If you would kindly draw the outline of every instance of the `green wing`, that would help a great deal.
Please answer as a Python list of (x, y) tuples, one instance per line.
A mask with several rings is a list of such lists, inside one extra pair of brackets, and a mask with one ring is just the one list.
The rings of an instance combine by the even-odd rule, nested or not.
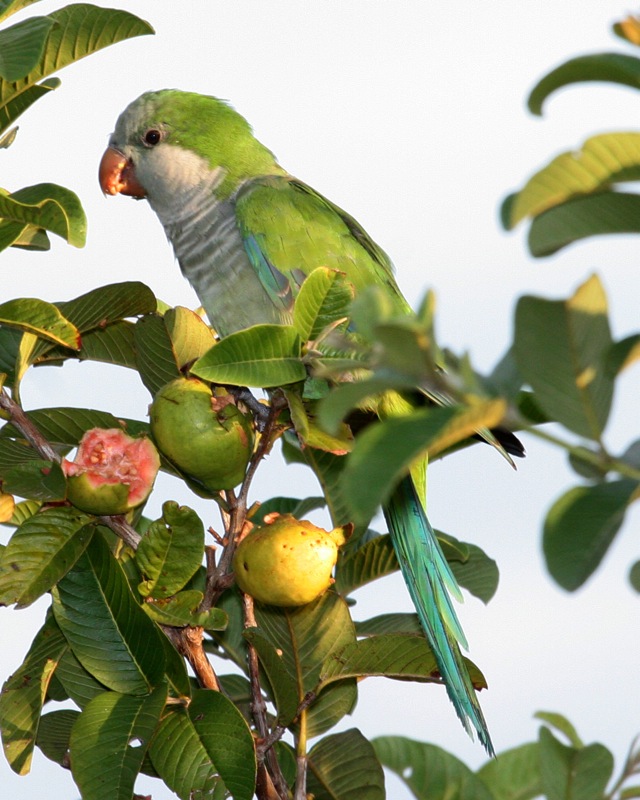
[(290, 311), (298, 289), (308, 274), (320, 266), (343, 271), (357, 292), (371, 285), (387, 286), (390, 296), (396, 300), (399, 311), (404, 312), (409, 308), (396, 284), (390, 259), (352, 217), (306, 185), (288, 176), (265, 176), (250, 181), (241, 188), (235, 199), (237, 224), (249, 259), (272, 303), (286, 314)]

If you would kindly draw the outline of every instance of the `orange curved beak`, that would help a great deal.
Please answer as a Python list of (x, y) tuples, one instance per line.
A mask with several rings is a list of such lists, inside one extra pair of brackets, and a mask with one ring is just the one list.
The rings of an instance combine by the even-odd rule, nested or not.
[(137, 179), (134, 164), (119, 151), (112, 147), (108, 147), (102, 157), (99, 168), (99, 182), (103, 192), (110, 195), (122, 194), (138, 198), (146, 198), (146, 192)]

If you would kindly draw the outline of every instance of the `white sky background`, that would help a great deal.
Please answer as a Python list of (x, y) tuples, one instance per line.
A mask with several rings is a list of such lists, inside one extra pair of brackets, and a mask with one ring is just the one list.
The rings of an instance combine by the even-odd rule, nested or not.
[[(47, 180), (77, 191), (89, 216), (89, 244), (79, 252), (56, 240), (50, 253), (5, 252), (0, 263), (0, 299), (31, 295), (50, 300), (68, 299), (105, 283), (133, 279), (147, 283), (164, 301), (196, 307), (197, 300), (180, 274), (160, 226), (148, 206), (124, 198), (102, 199), (96, 180), (98, 162), (120, 110), (144, 90), (172, 86), (229, 98), (285, 167), (352, 213), (391, 255), (407, 298), (415, 305), (429, 286), (437, 291), (439, 341), (459, 352), (470, 348), (475, 366), (488, 372), (510, 343), (515, 298), (524, 293), (565, 297), (595, 270), (603, 277), (610, 299), (615, 338), (637, 331), (639, 238), (600, 239), (580, 244), (550, 259), (534, 262), (525, 251), (523, 230), (507, 236), (498, 226), (497, 210), (502, 197), (558, 151), (575, 147), (594, 132), (637, 129), (640, 96), (630, 90), (594, 84), (557, 93), (548, 103), (543, 121), (530, 116), (523, 105), (528, 91), (545, 72), (572, 54), (626, 49), (608, 30), (629, 8), (623, 3), (599, 0), (495, 0), (491, 3), (359, 0), (262, 2), (197, 0), (179, 3), (111, 2), (151, 21), (158, 35), (119, 44), (61, 72), (62, 87), (23, 115), (16, 144), (2, 155), (2, 186), (10, 190)], [(559, 451), (526, 438), (528, 457), (514, 473), (490, 448), (477, 447), (434, 465), (430, 471), (430, 515), (435, 526), (482, 547), (498, 561), (502, 576), (497, 596), (487, 607), (470, 597), (460, 611), (473, 656), (491, 685), (480, 697), (498, 752), (536, 737), (535, 710), (553, 710), (568, 715), (586, 742), (600, 740), (615, 752), (617, 769), (633, 736), (640, 730), (638, 599), (627, 583), (627, 569), (637, 557), (638, 512), (632, 513), (603, 565), (583, 589), (569, 596), (549, 581), (541, 556), (541, 521), (552, 500), (576, 481)], [(357, 726), (369, 737), (394, 733), (437, 743), (475, 768), (485, 760), (481, 747), (467, 739), (442, 689), (378, 679), (362, 682), (359, 706), (339, 729)], [(60, 405), (92, 406), (143, 419), (150, 398), (133, 373), (88, 364), (36, 371), (23, 384), (27, 408)], [(2, 795), (18, 800), (41, 796), (72, 798), (78, 795), (68, 775), (36, 753), (32, 775), (20, 779), (0, 760)], [(0, 680), (19, 664), (43, 618), (46, 601), (26, 611), (0, 610)], [(638, 370), (621, 380), (607, 442), (615, 453), (637, 436)], [(253, 497), (315, 493), (314, 480), (301, 468), (277, 466), (264, 466)], [(399, 576), (360, 592), (357, 613), (362, 618), (411, 606)], [(160, 480), (148, 512), (155, 515), (166, 498), (196, 507), (208, 523), (218, 523), (214, 510), (169, 479)], [(156, 800), (173, 796), (156, 781), (138, 784)], [(388, 778), (388, 798), (410, 797), (398, 782)], [(46, 0), (30, 9), (32, 15), (46, 13), (62, 4)]]

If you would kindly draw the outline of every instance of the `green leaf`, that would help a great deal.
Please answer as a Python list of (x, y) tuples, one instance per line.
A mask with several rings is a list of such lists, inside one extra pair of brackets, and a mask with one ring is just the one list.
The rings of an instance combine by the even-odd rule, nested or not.
[(164, 322), (172, 344), (176, 363), (180, 371), (205, 354), (215, 343), (215, 338), (213, 332), (206, 324), (199, 315), (187, 308), (178, 306), (167, 311), (164, 316)]
[[(332, 592), (327, 592), (317, 600), (304, 606), (295, 608), (279, 608), (256, 604), (256, 615), (259, 627), (255, 643), (263, 667), (269, 679), (270, 685), (283, 724), (289, 724), (298, 705), (310, 691), (316, 690), (323, 660), (331, 653), (341, 649), (355, 640), (355, 631), (345, 602)], [(312, 721), (313, 705), (306, 715)], [(249, 637), (254, 634), (248, 630), (245, 635)]]
[(222, 610), (215, 608), (201, 612), (197, 611), (203, 599), (203, 593), (195, 590), (184, 590), (167, 599), (149, 600), (143, 605), (144, 610), (159, 624), (177, 627), (189, 626), (196, 627), (200, 626), (208, 630), (222, 630), (226, 628), (228, 623), (227, 615)]
[(533, 114), (541, 115), (543, 103), (550, 94), (567, 85), (576, 83), (593, 81), (608, 82), (629, 86), (636, 89), (640, 88), (640, 60), (635, 57), (613, 52), (591, 54), (572, 58), (553, 70), (538, 82), (531, 92), (528, 99), (528, 107)]
[(328, 326), (348, 317), (353, 294), (353, 287), (346, 278), (344, 273), (324, 267), (318, 267), (304, 281), (297, 296), (293, 312), (293, 323), (298, 332), (302, 342), (315, 341), (318, 337)]
[(55, 676), (62, 686), (66, 694), (82, 709), (96, 696), (104, 692), (107, 688), (86, 671), (74, 655), (69, 647), (62, 656), (56, 669)]
[(55, 616), (76, 657), (87, 671), (113, 691), (139, 695), (146, 694), (158, 685), (164, 674), (165, 659), (158, 630), (135, 600), (121, 566), (117, 563), (101, 535), (95, 535), (87, 549), (70, 572), (60, 581), (53, 591)]
[(539, 711), (533, 717), (547, 723), (550, 726), (555, 728), (566, 736), (570, 744), (575, 748), (583, 748), (584, 744), (578, 734), (574, 726), (567, 718), (560, 714), (555, 712), (549, 712)]
[(532, 176), (518, 193), (507, 201), (508, 208), (503, 210), (503, 220), (508, 228), (512, 228), (527, 216), (534, 217), (549, 209), (577, 196), (590, 194), (603, 188), (608, 188), (614, 182), (637, 180), (640, 175), (640, 132), (599, 134), (586, 140), (579, 151), (570, 151), (561, 154)]
[(597, 568), (621, 525), (628, 506), (638, 491), (638, 483), (629, 479), (622, 479), (592, 486), (574, 487), (559, 498), (550, 509), (545, 520), (543, 536), (543, 549), (548, 569), (558, 584), (568, 591), (573, 591), (580, 587)]
[(80, 334), (76, 327), (67, 320), (54, 305), (34, 298), (19, 298), (0, 304), (0, 323), (26, 331), (30, 332), (49, 341), (77, 350), (80, 348)]
[(0, 561), (0, 604), (6, 605), (16, 603), (17, 608), (26, 607), (47, 591), (69, 571), (81, 556), (92, 536), (91, 517), (71, 507), (51, 507), (28, 518), (13, 535)]
[(272, 498), (260, 504), (258, 508), (251, 516), (251, 521), (255, 524), (262, 524), (265, 516), (270, 513), (275, 512), (282, 514), (290, 514), (298, 519), (302, 519), (311, 511), (325, 507), (326, 503), (325, 498), (319, 496), (301, 499), (290, 497), (278, 497)]
[(41, 0), (0, 0), (0, 21), (4, 21), (13, 14), (30, 5), (35, 2), (39, 2)]
[[(107, 412), (91, 409), (63, 407), (38, 409), (26, 413), (28, 418), (49, 442), (57, 448), (63, 446), (70, 448), (76, 446), (86, 431), (94, 427), (105, 428), (120, 428), (132, 436), (149, 433), (149, 427), (147, 423), (115, 416)], [(0, 429), (0, 442), (4, 446), (3, 438), (20, 436), (19, 432), (11, 425), (7, 424)]]
[(23, 663), (4, 683), (0, 697), (0, 725), (5, 756), (12, 770), (18, 774), (23, 775), (29, 772), (41, 711), (56, 664), (68, 646), (53, 618), (49, 616), (47, 620), (36, 636)]
[(210, 797), (220, 781), (216, 767), (200, 739), (185, 708), (168, 707), (151, 741), (149, 753), (153, 766), (164, 782), (182, 800), (191, 800), (195, 797)]
[(450, 560), (450, 566), (458, 584), (486, 604), (491, 600), (497, 590), (499, 581), (499, 570), (496, 562), (492, 559), (480, 548), (472, 544), (468, 544), (468, 557), (463, 560)]
[[(396, 483), (418, 456), (428, 451), (432, 456), (465, 439), (479, 429), (494, 427), (503, 417), (505, 408), (502, 400), (479, 403), (466, 409), (452, 406), (420, 409), (405, 416), (392, 417), (371, 425), (358, 436), (355, 447), (349, 457), (342, 477), (343, 491), (355, 520), (364, 524), (370, 520), (378, 507), (388, 499)], [(380, 458), (380, 452), (385, 454), (384, 459)]]
[(317, 800), (384, 800), (385, 794), (383, 771), (372, 745), (357, 729), (351, 729), (344, 732), (325, 737), (312, 748), (308, 756), (307, 790)]
[(568, 747), (559, 742), (547, 728), (540, 728), (539, 742), (540, 772), (543, 792), (548, 800), (602, 800), (614, 766), (613, 756), (603, 745), (594, 744), (581, 748)]
[[(23, 188), (10, 194), (4, 192), (0, 193), (0, 216), (7, 220), (35, 226), (54, 233), (76, 247), (83, 247), (86, 239), (86, 217), (80, 201), (76, 194), (68, 189), (51, 183), (43, 183)], [(0, 80), (0, 93), (3, 87)]]
[(356, 632), (358, 637), (388, 634), (404, 634), (423, 635), (423, 631), (416, 613), (389, 613), (374, 617), (370, 619), (356, 622)]
[(69, 320), (84, 334), (92, 330), (105, 328), (113, 323), (129, 317), (134, 317), (154, 312), (157, 305), (157, 301), (151, 289), (143, 283), (136, 281), (128, 281), (101, 286), (69, 301), (56, 303), (62, 314)]
[[(322, 666), (319, 685), (321, 689), (332, 682), (347, 677), (359, 677), (380, 676), (392, 678), (428, 682), (442, 683), (435, 657), (423, 636), (392, 633), (372, 636), (349, 644), (342, 649), (334, 651), (325, 660)], [(486, 682), (480, 670), (465, 657), (465, 662), (475, 689), (486, 688)]]
[(2, 473), (4, 489), (13, 494), (33, 500), (37, 500), (45, 502), (58, 502), (64, 500), (66, 495), (66, 482), (60, 466), (55, 462), (33, 459), (6, 470)]
[(305, 405), (298, 392), (285, 390), (285, 396), (290, 410), (291, 418), (296, 434), (303, 445), (338, 455), (344, 455), (353, 448), (353, 436), (349, 428), (345, 425), (335, 431), (336, 436), (328, 433), (317, 424), (315, 417), (310, 408)]
[(41, 716), (38, 728), (36, 743), (45, 756), (63, 767), (67, 764), (70, 737), (72, 728), (80, 713), (76, 710), (67, 709), (54, 711)]
[(153, 396), (160, 388), (181, 375), (177, 365), (172, 343), (163, 318), (156, 314), (150, 314), (140, 318), (136, 324), (134, 332), (134, 341), (137, 357), (137, 366), (142, 382)]
[(543, 411), (578, 435), (598, 441), (608, 420), (613, 394), (613, 379), (606, 367), (606, 361), (612, 342), (607, 313), (607, 300), (598, 276), (591, 276), (567, 301), (552, 301), (530, 296), (521, 297), (517, 304), (515, 326), (515, 353), (519, 369), (526, 381), (530, 384)]
[(640, 561), (636, 561), (630, 569), (629, 574), (629, 581), (632, 587), (636, 592), (640, 593)]
[(167, 685), (158, 687), (153, 693), (143, 697), (107, 692), (98, 695), (85, 707), (76, 721), (71, 732), (70, 749), (72, 774), (84, 800), (131, 800), (136, 779), (139, 772), (152, 735), (159, 721), (167, 696)]
[(386, 376), (382, 378), (377, 377), (366, 380), (343, 384), (335, 388), (318, 404), (318, 418), (320, 425), (333, 434), (337, 431), (341, 421), (354, 409), (365, 403), (368, 407), (375, 406), (377, 400), (381, 394), (392, 389), (415, 389), (415, 384), (403, 381), (398, 381)]
[(610, 234), (636, 233), (640, 232), (640, 224), (637, 217), (640, 212), (640, 196), (621, 192), (602, 191), (594, 195), (576, 198), (544, 211), (533, 219), (528, 236), (528, 244), (531, 254), (535, 257), (545, 257), (553, 254), (563, 247), (587, 237)]
[(612, 374), (617, 375), (636, 362), (640, 359), (640, 333), (631, 335), (613, 344), (608, 355), (608, 366)]
[(96, 361), (120, 366), (131, 369), (137, 369), (137, 356), (134, 340), (134, 325), (126, 321), (109, 324), (106, 328), (92, 330), (82, 335), (82, 347), (76, 354), (62, 348), (48, 348), (44, 355), (39, 354), (36, 361), (38, 365), (49, 363), (57, 364), (67, 358), (76, 358), (80, 361)]
[(536, 742), (526, 744), (500, 753), (499, 758), (491, 759), (476, 773), (490, 791), (494, 800), (532, 800), (542, 795), (538, 746)]
[(253, 736), (246, 722), (233, 703), (220, 693), (200, 689), (194, 691), (191, 702), (188, 707), (189, 718), (201, 743), (217, 769), (227, 788), (235, 800), (251, 800), (255, 790), (256, 760)]
[(0, 78), (12, 83), (22, 78), (34, 68), (40, 59), (46, 39), (54, 21), (48, 17), (33, 17), (0, 31)]
[(197, 514), (186, 506), (180, 506), (172, 501), (167, 501), (163, 505), (161, 518), (151, 523), (140, 541), (136, 554), (136, 561), (146, 579), (137, 588), (144, 597), (167, 598), (181, 590), (201, 566), (204, 554), (204, 526)]
[(336, 581), (335, 588), (341, 594), (347, 595), (356, 589), (368, 583), (398, 570), (399, 566), (389, 534), (374, 537), (355, 550), (344, 550), (339, 554), (336, 570)]
[(47, 16), (56, 23), (52, 27), (46, 40), (42, 54), (37, 65), (23, 78), (15, 82), (0, 81), (0, 125), (2, 130), (10, 125), (24, 108), (17, 111), (15, 101), (45, 77), (66, 66), (109, 45), (136, 36), (152, 33), (153, 29), (148, 24), (128, 12), (105, 8), (99, 8), (90, 4), (78, 3), (69, 5)]
[(472, 772), (465, 764), (446, 751), (436, 746), (397, 736), (376, 737), (372, 742), (376, 754), (383, 766), (392, 771), (404, 782), (418, 800), (485, 800), (496, 800), (479, 777)]
[(290, 325), (263, 324), (254, 326), (231, 334), (220, 341), (195, 363), (191, 370), (192, 374), (214, 383), (266, 388), (284, 385), (304, 380), (307, 374), (301, 359), (301, 341), (296, 328)]

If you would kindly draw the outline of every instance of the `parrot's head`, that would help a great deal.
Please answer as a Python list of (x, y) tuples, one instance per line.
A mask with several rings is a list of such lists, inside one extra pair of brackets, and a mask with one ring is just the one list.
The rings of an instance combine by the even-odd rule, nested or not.
[(124, 194), (137, 198), (146, 198), (158, 210), (180, 203), (182, 198), (200, 187), (215, 192), (220, 199), (227, 197), (244, 181), (261, 174), (281, 173), (273, 154), (255, 138), (247, 121), (225, 102), (213, 97), (177, 90), (163, 90), (145, 93), (131, 103), (120, 116), (100, 164), (99, 173), (100, 184), (106, 195)]

